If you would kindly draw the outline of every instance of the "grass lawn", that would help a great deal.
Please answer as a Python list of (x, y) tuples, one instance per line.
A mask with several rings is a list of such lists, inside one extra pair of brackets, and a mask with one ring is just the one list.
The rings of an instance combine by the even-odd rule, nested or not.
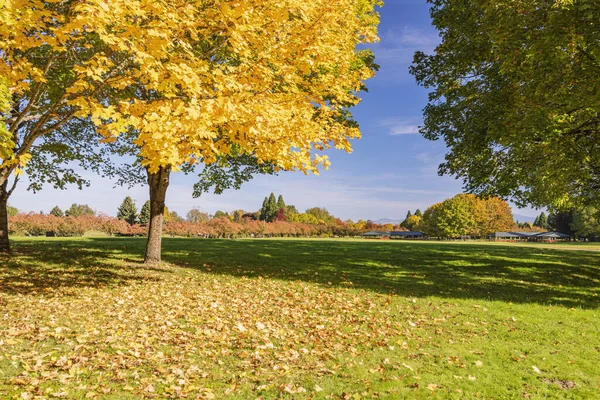
[(69, 398), (135, 399), (142, 398), (260, 399), (467, 398), (503, 399), (512, 398), (600, 398), (600, 247), (591, 245), (512, 245), (508, 244), (329, 240), (236, 240), (164, 239), (164, 266), (149, 269), (140, 265), (145, 239), (131, 238), (29, 239), (19, 238), (14, 241), (15, 257), (0, 257), (0, 399)]

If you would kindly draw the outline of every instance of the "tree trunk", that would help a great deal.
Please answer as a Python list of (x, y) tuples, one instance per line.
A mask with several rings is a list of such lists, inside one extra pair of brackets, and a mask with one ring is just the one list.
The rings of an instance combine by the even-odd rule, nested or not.
[(10, 251), (9, 235), (8, 230), (8, 209), (7, 211), (9, 193), (7, 189), (8, 181), (6, 181), (0, 185), (0, 253), (9, 253)]
[(161, 251), (163, 224), (164, 217), (166, 193), (169, 183), (170, 167), (160, 167), (158, 171), (152, 174), (147, 171), (150, 196), (150, 218), (148, 232), (148, 238), (145, 257), (145, 264), (157, 264), (161, 262)]

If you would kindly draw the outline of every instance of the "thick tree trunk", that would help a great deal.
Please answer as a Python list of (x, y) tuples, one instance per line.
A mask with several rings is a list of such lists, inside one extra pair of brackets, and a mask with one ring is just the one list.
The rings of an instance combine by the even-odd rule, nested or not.
[(0, 253), (9, 253), (10, 251), (9, 235), (8, 230), (8, 201), (9, 193), (7, 189), (8, 181), (6, 181), (0, 185)]
[(152, 174), (147, 171), (150, 196), (150, 218), (148, 232), (148, 238), (145, 257), (145, 264), (157, 264), (161, 262), (161, 254), (162, 236), (165, 205), (166, 193), (169, 183), (170, 167), (161, 167), (156, 173)]

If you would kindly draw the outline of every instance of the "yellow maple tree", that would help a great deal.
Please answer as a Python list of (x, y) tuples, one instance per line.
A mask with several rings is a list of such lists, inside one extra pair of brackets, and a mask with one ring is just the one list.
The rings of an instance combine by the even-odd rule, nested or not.
[[(169, 173), (187, 163), (211, 163), (234, 147), (240, 152), (253, 155), (259, 162), (269, 162), (279, 169), (318, 173), (318, 166), (329, 166), (324, 150), (331, 147), (350, 151), (350, 140), (361, 135), (348, 110), (359, 103), (358, 93), (374, 72), (372, 52), (357, 47), (377, 40), (379, 0), (142, 0), (85, 0), (74, 2), (51, 0), (13, 0), (1, 7), (4, 24), (0, 31), (0, 76), (5, 77), (15, 101), (6, 121), (9, 133), (22, 136), (3, 157), (0, 172), (0, 186), (26, 157), (30, 146), (37, 138), (67, 122), (71, 118), (91, 118), (104, 141), (114, 141), (122, 132), (134, 132), (140, 159), (150, 175), (151, 198), (164, 206), (164, 197), (152, 192), (153, 178), (158, 191), (166, 191)], [(151, 213), (158, 218), (163, 212), (159, 203)]]

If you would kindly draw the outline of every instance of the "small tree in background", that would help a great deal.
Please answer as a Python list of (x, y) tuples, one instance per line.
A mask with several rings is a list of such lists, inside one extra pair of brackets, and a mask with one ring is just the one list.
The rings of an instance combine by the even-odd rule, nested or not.
[(185, 220), (183, 217), (179, 216), (177, 212), (175, 211), (171, 212), (170, 211), (170, 216), (169, 220), (172, 222), (184, 222)]
[(62, 217), (64, 216), (64, 212), (57, 206), (56, 206), (52, 208), (50, 212), (50, 215), (52, 215), (56, 217)]
[(410, 229), (408, 225), (408, 221), (412, 216), (412, 214), (410, 210), (408, 210), (407, 214), (404, 220), (400, 225), (401, 227), (406, 229)]
[(65, 216), (77, 217), (81, 216), (90, 215), (94, 216), (96, 214), (94, 210), (86, 204), (79, 204), (73, 203), (70, 208), (65, 211)]
[(279, 195), (277, 201), (277, 205), (278, 209), (285, 209), (286, 207), (286, 205), (282, 195)]
[(15, 207), (8, 205), (7, 208), (7, 215), (10, 217), (16, 216), (19, 212), (19, 210)]
[(229, 219), (229, 214), (220, 210), (217, 210), (214, 215), (214, 218), (222, 218), (224, 217)]
[(122, 203), (118, 209), (117, 216), (118, 219), (124, 220), (131, 225), (135, 224), (137, 220), (137, 208), (133, 200), (130, 196), (126, 196)]
[(279, 210), (277, 203), (274, 193), (271, 193), (269, 197), (267, 206), (266, 215), (266, 221), (268, 222), (272, 222), (276, 219), (278, 208)]
[(201, 211), (197, 208), (193, 208), (186, 214), (186, 218), (188, 222), (196, 223), (210, 220), (210, 218), (209, 214)]
[(420, 209), (418, 209), (416, 210), (414, 215), (418, 217), (422, 218), (423, 215)]
[(139, 214), (138, 219), (139, 223), (142, 225), (147, 225), (150, 219), (150, 202), (151, 201), (147, 200), (142, 207)]
[(264, 221), (267, 219), (268, 200), (268, 197), (265, 197), (262, 206), (260, 210), (260, 215), (259, 220)]

